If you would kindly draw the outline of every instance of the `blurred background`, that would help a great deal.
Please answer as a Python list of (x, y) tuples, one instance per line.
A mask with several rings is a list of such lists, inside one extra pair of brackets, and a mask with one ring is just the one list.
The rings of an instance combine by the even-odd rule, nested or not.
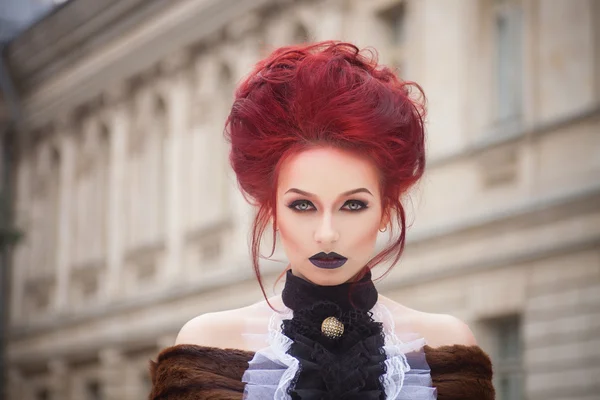
[[(336, 38), (376, 48), (383, 63), (397, 68), (400, 77), (420, 83), (428, 97), (428, 171), (408, 204), (412, 222), (405, 254), (392, 273), (377, 285), (382, 294), (426, 312), (451, 313), (469, 323), (481, 345), (493, 358), (499, 400), (600, 399), (600, 0), (575, 0), (0, 0), (0, 140), (1, 353), (2, 400), (117, 400), (145, 398), (149, 391), (148, 360), (173, 341), (184, 322), (203, 313), (248, 305), (263, 299), (251, 269), (247, 240), (253, 210), (243, 201), (227, 162), (227, 146), (221, 135), (235, 86), (257, 60), (279, 45)], [(269, 296), (278, 291), (271, 284), (286, 265), (281, 249), (262, 265)]]

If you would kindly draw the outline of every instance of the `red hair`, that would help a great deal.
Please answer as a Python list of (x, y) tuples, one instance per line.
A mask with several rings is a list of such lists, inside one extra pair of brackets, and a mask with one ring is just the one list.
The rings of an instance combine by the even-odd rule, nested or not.
[[(256, 64), (253, 70), (238, 86), (232, 108), (226, 123), (225, 136), (231, 145), (230, 160), (244, 198), (251, 204), (259, 207), (252, 228), (252, 262), (263, 296), (267, 298), (261, 279), (259, 264), (261, 240), (271, 218), (273, 218), (273, 245), (270, 257), (274, 254), (276, 243), (276, 199), (277, 179), (282, 163), (290, 156), (314, 146), (329, 146), (357, 153), (373, 162), (380, 174), (382, 209), (389, 218), (395, 214), (400, 231), (399, 236), (364, 266), (369, 269), (380, 263), (392, 259), (392, 264), (383, 276), (398, 262), (405, 245), (406, 216), (400, 197), (423, 176), (425, 164), (425, 134), (424, 129), (425, 97), (419, 84), (400, 80), (390, 68), (378, 65), (376, 51), (369, 51), (368, 57), (352, 44), (334, 41), (318, 43), (281, 47)], [(367, 271), (364, 267), (357, 281)]]

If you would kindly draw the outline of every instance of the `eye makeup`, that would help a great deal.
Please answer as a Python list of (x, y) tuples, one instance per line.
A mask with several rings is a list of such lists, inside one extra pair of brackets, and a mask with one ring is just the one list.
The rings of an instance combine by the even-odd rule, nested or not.
[[(315, 211), (316, 207), (308, 200), (296, 200), (286, 205), (286, 206), (294, 211), (299, 212), (306, 212)], [(368, 208), (368, 203), (363, 201), (359, 200), (352, 199), (345, 202), (342, 208), (343, 211), (354, 212), (359, 212), (364, 210)], [(351, 206), (359, 208), (343, 208), (350, 204)], [(311, 206), (313, 208), (307, 208)]]

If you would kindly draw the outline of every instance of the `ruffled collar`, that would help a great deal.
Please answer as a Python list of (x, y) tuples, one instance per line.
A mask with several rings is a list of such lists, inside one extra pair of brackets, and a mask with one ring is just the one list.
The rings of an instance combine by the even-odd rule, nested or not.
[(296, 311), (308, 308), (318, 302), (328, 301), (334, 303), (344, 311), (357, 310), (368, 311), (377, 303), (378, 297), (378, 292), (372, 280), (372, 275), (370, 269), (358, 282), (340, 284), (335, 286), (320, 286), (296, 276), (292, 274), (292, 270), (287, 270), (285, 285), (282, 292), (282, 299), (284, 304), (289, 308)]

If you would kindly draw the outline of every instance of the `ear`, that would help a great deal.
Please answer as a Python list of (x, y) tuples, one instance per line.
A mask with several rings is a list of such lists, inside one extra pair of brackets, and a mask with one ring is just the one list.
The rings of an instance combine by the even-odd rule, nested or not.
[(385, 228), (390, 224), (391, 218), (391, 211), (389, 207), (387, 207), (383, 209), (382, 215), (380, 223), (380, 229), (384, 229)]
[(269, 224), (271, 224), (275, 230), (276, 231), (278, 231), (279, 230), (277, 224), (274, 223), (274, 218), (275, 220), (272, 210), (269, 214)]

